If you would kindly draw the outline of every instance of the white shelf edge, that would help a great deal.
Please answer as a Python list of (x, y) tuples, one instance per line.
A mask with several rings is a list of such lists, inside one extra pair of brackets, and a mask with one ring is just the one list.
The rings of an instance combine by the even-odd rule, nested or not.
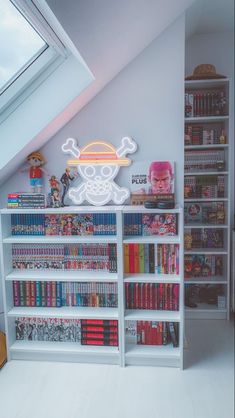
[(47, 214), (61, 213), (65, 214), (76, 213), (104, 213), (106, 212), (111, 213), (115, 213), (118, 211), (122, 210), (123, 206), (106, 205), (104, 206), (67, 206), (59, 208), (44, 208), (40, 209), (34, 208), (4, 208), (0, 210), (0, 213), (6, 215), (4, 214), (36, 213)]
[(60, 281), (74, 281), (78, 282), (83, 281), (83, 282), (87, 281), (98, 282), (116, 282), (118, 277), (117, 273), (113, 273), (105, 272), (103, 273), (99, 271), (95, 272), (77, 271), (79, 272), (73, 271), (68, 271), (64, 270), (62, 271), (54, 270), (56, 271), (24, 270), (16, 270), (6, 275), (5, 280), (8, 281)]
[(156, 274), (146, 273), (147, 274), (141, 273), (139, 274), (125, 274), (124, 277), (124, 282), (127, 283), (137, 282), (139, 283), (143, 282), (150, 283), (178, 283), (182, 282), (180, 276)]
[(228, 201), (228, 198), (221, 198), (217, 197), (219, 198), (188, 198), (184, 199), (184, 202), (211, 202), (216, 201), (214, 202), (221, 201)]
[(189, 117), (185, 117), (185, 123), (190, 122), (190, 123), (197, 122), (221, 122), (229, 119), (229, 115), (223, 115), (219, 116), (219, 115), (217, 116), (201, 116)]
[(16, 340), (9, 348), (11, 352), (32, 352), (57, 353), (90, 355), (112, 355), (114, 354), (119, 355), (119, 351), (118, 347), (114, 346), (95, 346), (81, 345), (78, 341), (77, 343), (73, 342), (56, 342), (32, 341)]
[(134, 236), (129, 236), (123, 239), (123, 243), (125, 244), (130, 243), (154, 243), (165, 244), (169, 243), (174, 244), (178, 244), (180, 243), (180, 239), (179, 236), (136, 236), (132, 235)]
[(191, 176), (197, 176), (204, 175), (202, 176), (209, 175), (227, 175), (229, 174), (228, 171), (200, 171), (202, 172), (196, 171), (198, 172), (186, 172), (184, 173), (184, 177)]
[(180, 356), (180, 348), (178, 347), (173, 347), (171, 343), (167, 345), (156, 346), (152, 345), (132, 345), (134, 346), (129, 345), (127, 346), (126, 351), (125, 353), (126, 357), (147, 357), (147, 358), (151, 357), (162, 358), (171, 357), (169, 358), (175, 357), (179, 358)]
[(205, 148), (205, 149), (222, 148), (228, 148), (229, 146), (229, 144), (201, 144), (199, 145), (186, 145), (184, 146), (185, 150), (191, 150)]
[(57, 237), (49, 236), (38, 236), (11, 236), (3, 239), (3, 243), (5, 244), (26, 243), (24, 244), (31, 243), (49, 244), (51, 243), (55, 244), (90, 243), (117, 243), (117, 237), (112, 235), (86, 236), (87, 237), (81, 236), (83, 237), (77, 236), (68, 237), (62, 236)]
[(184, 229), (188, 229), (203, 228), (211, 228), (224, 229), (228, 229), (228, 225), (220, 224), (197, 224), (199, 225), (195, 224), (191, 225), (187, 224), (184, 224)]
[(123, 206), (123, 208), (122, 212), (125, 213), (133, 213), (131, 212), (138, 213), (179, 213), (182, 211), (182, 207), (178, 204), (176, 204), (174, 209), (161, 209), (153, 208), (149, 209), (144, 207), (144, 205), (129, 205)]
[(226, 250), (212, 249), (209, 250), (205, 248), (203, 249), (196, 249), (186, 250), (185, 249), (184, 254), (201, 254), (205, 255), (205, 254), (209, 255), (212, 254), (225, 255), (229, 253)]
[(159, 311), (153, 310), (144, 310), (137, 309), (135, 310), (126, 310), (125, 312), (124, 319), (127, 320), (132, 320), (149, 321), (153, 321), (180, 322), (180, 312), (178, 311), (171, 311), (157, 310)]
[(118, 320), (118, 308), (105, 308), (75, 307), (62, 307), (58, 308), (38, 307), (13, 307), (7, 314), (7, 318), (14, 317), (41, 317), (46, 318), (53, 317), (51, 318), (82, 319), (99, 319), (103, 320), (108, 319), (112, 320), (113, 319)]

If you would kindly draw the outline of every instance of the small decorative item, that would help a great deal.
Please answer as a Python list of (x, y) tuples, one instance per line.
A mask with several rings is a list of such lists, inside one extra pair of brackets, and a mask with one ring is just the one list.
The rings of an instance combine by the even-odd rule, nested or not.
[(27, 160), (27, 161), (30, 166), (29, 171), (28, 168), (21, 170), (21, 172), (23, 172), (28, 171), (30, 180), (31, 192), (34, 193), (41, 193), (42, 191), (43, 179), (43, 173), (47, 174), (48, 175), (46, 171), (41, 165), (45, 164), (45, 160), (41, 152), (37, 151), (35, 151), (28, 155)]
[(77, 173), (76, 172), (71, 175), (71, 170), (68, 166), (65, 170), (65, 171), (60, 180), (63, 186), (63, 191), (61, 201), (61, 206), (65, 206), (64, 200), (67, 193), (69, 189), (71, 181), (72, 181), (77, 177)]
[(55, 175), (52, 175), (50, 179), (49, 178), (49, 182), (51, 190), (48, 196), (48, 205), (51, 207), (56, 208), (61, 207), (60, 187), (60, 183), (58, 179), (57, 179)]
[(135, 152), (137, 148), (135, 141), (129, 137), (123, 137), (121, 146), (116, 150), (112, 144), (102, 141), (95, 141), (90, 143), (80, 150), (77, 146), (76, 142), (73, 138), (69, 138), (62, 146), (62, 151), (71, 154), (75, 159), (67, 161), (69, 166), (77, 166), (83, 182), (76, 188), (71, 188), (68, 193), (70, 198), (77, 204), (81, 204), (85, 200), (94, 205), (104, 205), (112, 200), (116, 204), (123, 204), (130, 194), (128, 188), (120, 187), (113, 181), (117, 174), (121, 166), (127, 166), (131, 164), (131, 160), (126, 158), (126, 154)]

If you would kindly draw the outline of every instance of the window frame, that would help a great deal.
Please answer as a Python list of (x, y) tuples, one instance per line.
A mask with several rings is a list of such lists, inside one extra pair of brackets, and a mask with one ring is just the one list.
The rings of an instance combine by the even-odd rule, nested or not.
[(39, 52), (34, 55), (30, 61), (28, 61), (22, 69), (4, 85), (0, 92), (0, 123), (6, 119), (19, 105), (20, 103), (34, 91), (48, 75), (69, 56), (69, 52), (60, 38), (53, 29), (46, 18), (47, 12), (49, 9), (44, 0), (9, 0), (14, 5), (33, 28), (42, 38), (46, 44)]

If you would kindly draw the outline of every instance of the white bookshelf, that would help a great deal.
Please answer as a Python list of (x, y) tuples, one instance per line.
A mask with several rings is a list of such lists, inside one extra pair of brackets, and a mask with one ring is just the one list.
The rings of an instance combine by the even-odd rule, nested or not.
[[(174, 209), (168, 210), (146, 209), (142, 206), (109, 206), (101, 207), (82, 206), (53, 209), (1, 209), (1, 263), (5, 317), (5, 325), (7, 340), (8, 360), (15, 359), (27, 360), (72, 361), (115, 364), (122, 366), (133, 364), (140, 365), (144, 364), (183, 367), (183, 323), (184, 319), (183, 296), (183, 249), (182, 245), (183, 229), (183, 222), (182, 209), (178, 206)], [(20, 270), (12, 269), (12, 244), (30, 244), (106, 243), (115, 243), (117, 247), (117, 273), (97, 271), (51, 270), (32, 270), (28, 269)], [(43, 282), (57, 281), (66, 282), (83, 282), (116, 283), (118, 291), (118, 308), (78, 307), (28, 307), (14, 306), (13, 293), (13, 281), (24, 282), (28, 281)], [(86, 346), (72, 342), (59, 342), (16, 340), (15, 327), (15, 319), (20, 317), (35, 318), (91, 319), (118, 320), (119, 343), (118, 347)], [(116, 235), (82, 236), (11, 236), (11, 214), (51, 214), (86, 213), (116, 213)], [(125, 243), (180, 243), (180, 275), (160, 274), (124, 274), (124, 255), (123, 248)], [(125, 297), (124, 286), (126, 282), (135, 283), (176, 283), (180, 285), (180, 311), (125, 310)], [(171, 343), (166, 346), (142, 346), (130, 347), (125, 344), (125, 320), (170, 321), (179, 323), (180, 328), (179, 347), (175, 348)], [(178, 217), (178, 235), (174, 237), (124, 237), (124, 213), (176, 213)]]
[(130, 365), (146, 365), (177, 366), (183, 369), (183, 345), (184, 323), (184, 292), (183, 269), (183, 217), (182, 208), (178, 206), (174, 209), (170, 210), (146, 209), (142, 206), (127, 206), (123, 208), (123, 218), (126, 213), (174, 213), (178, 214), (178, 232), (176, 236), (163, 237), (159, 236), (124, 236), (123, 241), (124, 244), (131, 243), (136, 244), (150, 243), (159, 244), (163, 243), (174, 244), (179, 244), (180, 251), (179, 262), (179, 274), (171, 275), (173, 274), (131, 273), (124, 274), (124, 283), (178, 283), (180, 287), (179, 304), (179, 311), (150, 310), (146, 309), (125, 309), (123, 321), (158, 321), (179, 323), (179, 347), (175, 347), (171, 344), (164, 346), (156, 346), (131, 344), (125, 339), (125, 364)]
[(195, 319), (229, 319), (230, 313), (230, 221), (231, 183), (232, 153), (232, 141), (230, 129), (230, 123), (231, 113), (230, 115), (232, 94), (230, 81), (227, 77), (223, 79), (207, 80), (191, 80), (185, 81), (185, 92), (191, 93), (197, 90), (200, 91), (204, 89), (222, 89), (226, 91), (227, 103), (227, 114), (223, 115), (209, 116), (199, 116), (185, 117), (185, 125), (192, 125), (193, 127), (202, 126), (210, 130), (217, 125), (226, 132), (226, 143), (199, 144), (197, 145), (189, 144), (185, 145), (185, 152), (194, 150), (201, 151), (206, 151), (219, 150), (224, 151), (225, 167), (223, 171), (217, 170), (185, 170), (185, 177), (194, 176), (208, 176), (223, 175), (225, 179), (225, 194), (223, 198), (211, 198), (189, 197), (184, 199), (186, 205), (190, 203), (209, 204), (215, 202), (224, 202), (225, 212), (225, 224), (190, 223), (188, 220), (184, 226), (185, 234), (190, 229), (210, 229), (215, 228), (223, 231), (224, 237), (224, 248), (221, 249), (213, 248), (192, 249), (184, 251), (185, 255), (220, 255), (223, 257), (224, 269), (222, 276), (202, 277), (193, 277), (185, 279), (185, 284), (190, 284), (199, 285), (206, 284), (223, 285), (226, 297), (226, 309), (220, 309), (215, 305), (199, 303), (197, 308), (190, 308), (186, 306), (186, 318)]

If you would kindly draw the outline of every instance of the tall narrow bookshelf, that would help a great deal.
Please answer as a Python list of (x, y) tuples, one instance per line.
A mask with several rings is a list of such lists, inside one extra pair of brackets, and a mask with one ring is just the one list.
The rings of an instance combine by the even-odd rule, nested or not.
[(187, 318), (224, 319), (229, 318), (230, 306), (230, 195), (230, 173), (231, 161), (229, 121), (229, 102), (231, 96), (229, 78), (211, 80), (193, 80), (185, 82), (185, 132), (184, 207), (184, 236), (185, 250), (184, 255), (185, 273), (185, 305)]
[[(8, 359), (65, 361), (116, 364), (122, 366), (133, 364), (161, 365), (183, 367), (183, 250), (182, 246), (183, 224), (182, 209), (178, 207), (173, 210), (162, 211), (130, 206), (106, 206), (102, 207), (82, 206), (53, 209), (1, 209), (1, 264), (3, 283), (3, 292)], [(124, 248), (127, 243), (178, 245), (177, 274), (133, 274), (125, 273), (124, 264)], [(169, 284), (169, 292), (173, 289), (172, 285), (179, 285), (178, 307), (174, 311), (166, 306), (159, 309), (126, 309), (125, 283), (157, 283)], [(166, 213), (177, 218), (177, 232), (172, 236), (126, 236), (125, 214), (137, 213), (141, 215), (147, 213), (164, 215)], [(165, 342), (151, 340), (149, 345), (127, 345), (126, 328), (126, 321), (153, 321), (155, 329), (151, 335), (156, 335), (156, 326), (171, 323), (175, 328), (166, 326)], [(83, 225), (89, 223), (88, 229), (80, 231), (72, 229), (71, 224)], [(178, 347), (173, 347), (172, 338), (176, 335)], [(158, 328), (158, 338), (162, 338), (162, 329)], [(66, 226), (64, 220), (70, 218)]]

